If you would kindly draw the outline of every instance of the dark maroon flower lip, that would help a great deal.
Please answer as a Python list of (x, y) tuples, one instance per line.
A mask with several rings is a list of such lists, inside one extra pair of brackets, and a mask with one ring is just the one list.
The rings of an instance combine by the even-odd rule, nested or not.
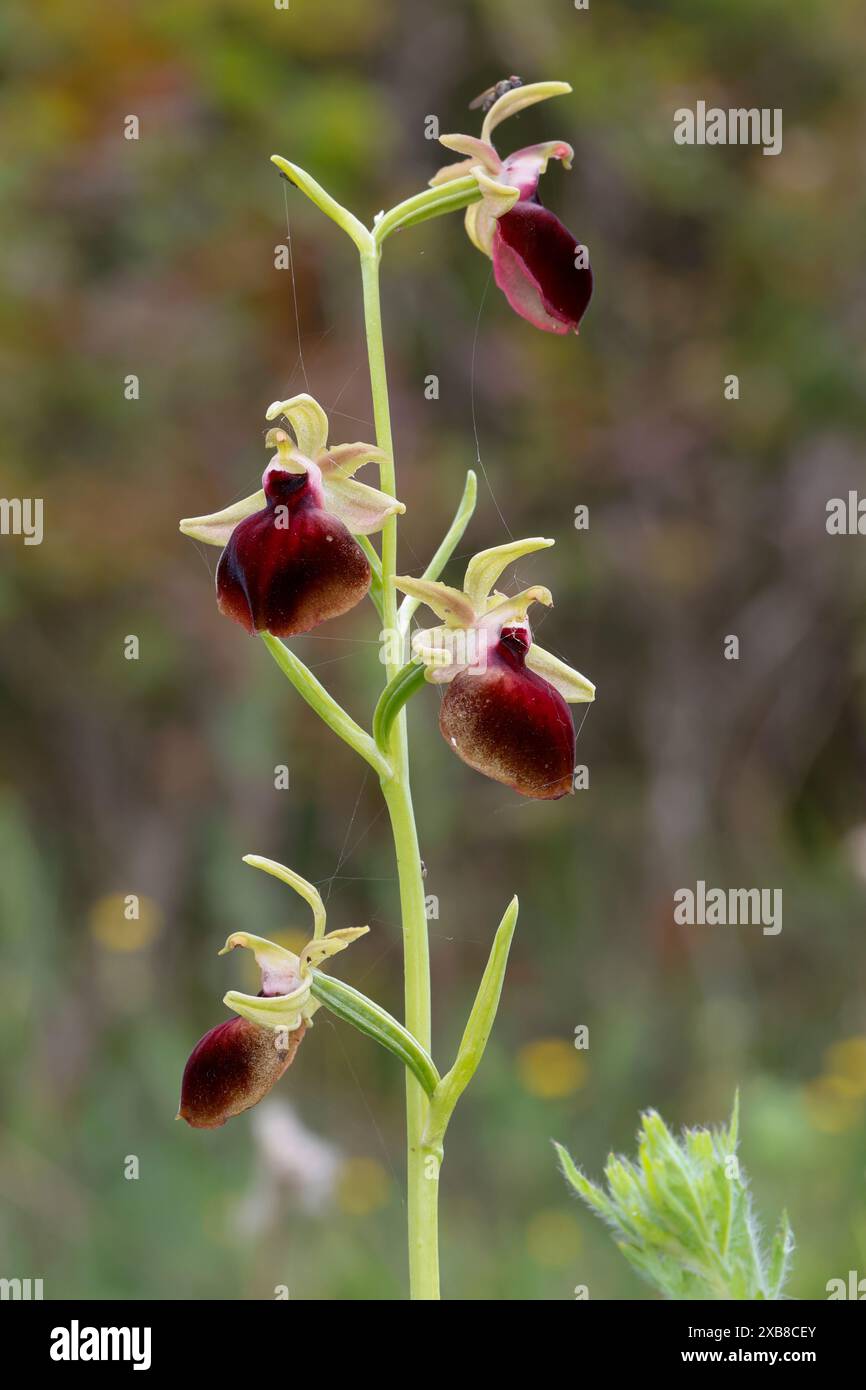
[(355, 538), (381, 530), (391, 516), (406, 511), (403, 503), (389, 494), (356, 480), (356, 472), (371, 463), (383, 466), (388, 456), (376, 446), (360, 442), (328, 445), (328, 416), (311, 396), (303, 393), (286, 401), (275, 401), (267, 410), (268, 421), (283, 417), (295, 435), (294, 441), (282, 426), (272, 426), (265, 436), (266, 447), (277, 449), (263, 476), (261, 490), (219, 511), (180, 521), (180, 530), (185, 535), (222, 549), (217, 575), (218, 608), (250, 632), (268, 632), (279, 638), (301, 633), (354, 607), (368, 591), (372, 577), (366, 556)]
[(551, 159), (570, 169), (574, 151), (566, 141), (552, 140), (520, 149), (503, 158), (492, 143), (493, 130), (505, 120), (532, 104), (572, 91), (566, 82), (540, 82), (502, 92), (484, 118), (480, 137), (447, 134), (439, 137), (443, 145), (465, 158), (440, 170), (430, 182), (434, 187), (468, 175), (475, 176), (482, 198), (466, 210), (466, 229), (474, 245), (493, 260), (496, 280), (514, 311), (538, 328), (555, 333), (577, 332), (592, 293), (592, 276), (587, 253), (555, 215), (543, 207), (536, 191)]
[(367, 594), (371, 580), (370, 566), (362, 550), (343, 522), (320, 507), (321, 490), (309, 475), (271, 467), (264, 473), (265, 507), (239, 523), (233, 530), (218, 564), (216, 582), (219, 610), (251, 632), (266, 631), (279, 638), (308, 631), (320, 623), (349, 611)]
[(532, 198), (518, 203), (496, 220), (492, 251), (495, 278), (512, 308), (535, 326), (556, 333), (577, 332), (592, 295), (593, 277), (586, 250), (551, 211)]
[(473, 769), (534, 799), (556, 799), (574, 791), (575, 734), (569, 704), (592, 702), (596, 687), (572, 667), (534, 643), (527, 611), (535, 603), (551, 607), (553, 596), (543, 585), (533, 585), (508, 598), (496, 587), (505, 567), (553, 544), (549, 538), (531, 537), (484, 550), (469, 560), (461, 590), (437, 582), (400, 575), (395, 582), (407, 594), (429, 606), (441, 621), (441, 626), (417, 631), (412, 638), (413, 656), (424, 665), (427, 680), (444, 688), (440, 711), (440, 729), (449, 746)]
[(241, 1017), (234, 1017), (208, 1031), (194, 1047), (184, 1070), (178, 1116), (195, 1128), (215, 1128), (261, 1101), (291, 1064), (305, 1033), (305, 1023), (288, 1032), (261, 1027)]
[(488, 654), (486, 669), (475, 673), (464, 671), (447, 686), (440, 709), (439, 727), (446, 741), (464, 762), (477, 771), (531, 799), (554, 800), (572, 792), (575, 757), (575, 732), (569, 707), (558, 691), (524, 665), (527, 649), (518, 633), (504, 636)]

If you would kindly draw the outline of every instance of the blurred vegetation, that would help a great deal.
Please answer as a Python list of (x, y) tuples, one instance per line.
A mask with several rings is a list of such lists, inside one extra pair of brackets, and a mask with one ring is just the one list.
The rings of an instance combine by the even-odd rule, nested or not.
[[(332, 925), (372, 924), (344, 974), (400, 1012), (400, 947), (394, 867), (377, 787), (295, 699), (260, 646), (217, 615), (211, 592), (215, 556), (178, 537), (175, 521), (251, 492), (262, 465), (265, 406), (307, 387), (329, 408), (336, 440), (372, 435), (354, 248), (268, 165), (275, 150), (303, 165), (365, 218), (422, 187), (442, 158), (423, 130), (432, 112), (444, 131), (474, 129), (466, 103), (504, 74), (570, 79), (575, 92), (503, 128), (511, 142), (565, 137), (577, 148), (573, 172), (549, 171), (544, 198), (590, 247), (598, 287), (579, 339), (543, 336), (510, 313), (455, 217), (399, 235), (386, 247), (385, 312), (404, 520), (401, 564), (417, 570), (434, 548), (480, 450), (483, 490), (466, 553), (515, 534), (555, 535), (557, 549), (520, 566), (521, 583), (549, 582), (558, 600), (541, 638), (599, 684), (578, 745), (591, 785), (566, 805), (523, 803), (451, 758), (436, 729), (433, 691), (412, 703), (416, 798), (428, 887), (441, 906), (431, 926), (437, 1058), (449, 1063), (500, 912), (516, 890), (522, 910), (499, 1020), (483, 1067), (453, 1122), (442, 1180), (444, 1290), (453, 1299), (567, 1299), (581, 1282), (594, 1298), (643, 1298), (647, 1292), (557, 1173), (551, 1137), (596, 1173), (610, 1149), (631, 1151), (640, 1109), (656, 1106), (673, 1125), (719, 1122), (738, 1083), (757, 1208), (787, 1208), (799, 1242), (789, 1293), (822, 1298), (827, 1280), (866, 1267), (866, 1020), (864, 1010), (866, 560), (862, 540), (825, 535), (825, 501), (862, 484), (864, 236), (862, 7), (853, 0), (609, 0), (580, 13), (567, 1), (292, 0), (288, 12), (248, 0), (48, 0), (5, 7), (0, 22), (2, 494), (45, 497), (45, 544), (3, 538), (0, 580), (0, 905), (3, 958), (0, 1274), (43, 1278), (50, 1297), (270, 1298), (281, 1284), (296, 1298), (395, 1298), (405, 1292), (401, 1077), (391, 1059), (337, 1023), (318, 1023), (278, 1094), (328, 1147), (285, 1173), (258, 1120), (198, 1134), (173, 1121), (182, 1064), (241, 968), (215, 956), (229, 930), (303, 931), (292, 895), (241, 866), (250, 850), (285, 861), (324, 886)], [(360, 718), (372, 709), (380, 674), (369, 606), (297, 643), (299, 652)], [(784, 152), (674, 146), (672, 111), (697, 101), (784, 109)], [(675, 926), (672, 892), (697, 881), (784, 889), (784, 931)], [(274, 269), (289, 217), (293, 273)], [(721, 658), (727, 633), (740, 635), (740, 661)], [(729, 372), (740, 374), (740, 400), (722, 398)], [(290, 790), (274, 790), (274, 766), (290, 766)], [(122, 138), (126, 115), (140, 117), (140, 140)], [(126, 895), (141, 895), (139, 920), (124, 919)], [(127, 374), (140, 377), (140, 400), (123, 398)], [(590, 506), (590, 530), (574, 530), (577, 505)], [(428, 373), (440, 376), (439, 401), (423, 396)], [(140, 638), (140, 659), (123, 658), (127, 635)]]
[(738, 1156), (738, 1097), (728, 1127), (684, 1129), (681, 1138), (673, 1136), (656, 1110), (642, 1112), (636, 1160), (610, 1154), (604, 1172), (606, 1186), (592, 1180), (576, 1166), (564, 1146), (555, 1145), (564, 1176), (589, 1208), (607, 1223), (619, 1251), (640, 1274), (667, 1298), (677, 1300), (782, 1300), (795, 1242), (786, 1214), (782, 1215), (771, 1243), (765, 1239)]

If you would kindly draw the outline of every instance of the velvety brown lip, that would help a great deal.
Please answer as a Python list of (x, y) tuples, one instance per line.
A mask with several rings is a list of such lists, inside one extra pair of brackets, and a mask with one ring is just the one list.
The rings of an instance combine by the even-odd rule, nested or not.
[(183, 1075), (179, 1116), (195, 1128), (215, 1128), (259, 1102), (284, 1073), (293, 1060), (305, 1032), (305, 1024), (290, 1032), (260, 1027), (241, 1017), (235, 1017), (209, 1030), (196, 1045), (187, 1062)]
[(453, 750), (472, 768), (532, 799), (558, 799), (572, 791), (575, 756), (575, 733), (570, 711), (563, 697), (548, 683), (524, 666), (522, 652), (501, 641), (488, 659), (487, 668), (483, 673), (462, 672), (448, 685), (440, 706), (440, 731)]
[(356, 540), (338, 518), (310, 503), (304, 495), (283, 494), (278, 502), (269, 502), (265, 508), (244, 520), (234, 530), (220, 558), (217, 573), (217, 592), (220, 611), (251, 631), (267, 631), (279, 638), (307, 631), (330, 618), (337, 617), (353, 608), (368, 593), (371, 577), (369, 564)]

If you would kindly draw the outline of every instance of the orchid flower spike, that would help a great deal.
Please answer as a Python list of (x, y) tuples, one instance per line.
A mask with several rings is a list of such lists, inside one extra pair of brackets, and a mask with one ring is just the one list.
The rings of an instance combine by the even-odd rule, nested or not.
[(530, 538), (498, 546), (475, 555), (468, 564), (462, 591), (441, 583), (403, 576), (394, 581), (403, 591), (429, 606), (442, 621), (442, 625), (413, 634), (413, 655), (424, 664), (426, 680), (447, 686), (440, 708), (439, 726), (444, 738), (463, 761), (476, 770), (534, 799), (556, 799), (572, 791), (575, 754), (575, 732), (568, 704), (594, 701), (596, 689), (585, 677), (533, 642), (527, 614), (533, 602), (552, 605), (550, 590), (535, 585), (509, 598), (493, 588), (507, 564), (555, 543), (545, 538)]
[(465, 158), (440, 170), (429, 182), (434, 186), (473, 174), (482, 193), (482, 199), (468, 207), (465, 217), (466, 230), (474, 245), (492, 259), (495, 278), (512, 308), (536, 327), (555, 333), (577, 332), (592, 293), (593, 280), (586, 247), (580, 244), (553, 213), (542, 205), (536, 189), (550, 159), (558, 159), (569, 169), (573, 158), (573, 148), (563, 141), (552, 141), (524, 148), (502, 159), (490, 139), (500, 122), (533, 104), (572, 91), (568, 83), (550, 81), (515, 87), (502, 93), (485, 114), (480, 138), (457, 134), (442, 135), (439, 142)]
[(261, 993), (255, 996), (229, 990), (222, 1001), (239, 1016), (211, 1028), (194, 1047), (184, 1070), (178, 1116), (194, 1128), (215, 1128), (261, 1101), (289, 1067), (320, 1003), (311, 994), (312, 972), (368, 930), (368, 926), (325, 932), (325, 907), (316, 887), (277, 862), (248, 855), (244, 862), (274, 875), (294, 888), (312, 906), (315, 934), (298, 955), (271, 941), (241, 931), (230, 934), (220, 955), (242, 946), (253, 951), (261, 973)]
[(278, 426), (267, 431), (266, 445), (277, 449), (263, 475), (261, 490), (221, 511), (180, 521), (180, 531), (191, 537), (223, 548), (215, 576), (219, 609), (251, 632), (266, 630), (279, 638), (301, 633), (354, 607), (366, 595), (371, 579), (369, 562), (354, 537), (380, 530), (388, 516), (405, 511), (403, 503), (354, 479), (353, 474), (367, 462), (381, 463), (385, 455), (372, 444), (350, 443), (327, 447), (328, 419), (322, 407), (308, 394), (270, 405), (266, 417), (270, 422), (284, 416), (295, 438)]

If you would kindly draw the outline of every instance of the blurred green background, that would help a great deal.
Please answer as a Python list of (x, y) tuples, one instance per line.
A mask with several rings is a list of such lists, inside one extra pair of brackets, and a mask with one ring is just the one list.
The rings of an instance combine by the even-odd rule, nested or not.
[[(300, 163), (365, 219), (422, 187), (443, 158), (423, 129), (478, 130), (467, 102), (503, 75), (571, 80), (575, 92), (502, 127), (503, 148), (557, 136), (575, 144), (574, 171), (550, 170), (543, 197), (591, 249), (597, 291), (579, 338), (542, 335), (510, 313), (456, 215), (393, 238), (384, 263), (385, 318), (402, 500), (401, 566), (418, 573), (449, 520), (478, 447), (486, 476), (462, 556), (516, 534), (554, 535), (556, 550), (520, 565), (520, 582), (548, 582), (558, 599), (540, 638), (599, 685), (577, 747), (591, 784), (567, 803), (529, 803), (469, 772), (440, 740), (433, 691), (411, 706), (417, 812), (430, 894), (436, 1057), (448, 1064), (502, 908), (516, 890), (523, 906), (501, 1013), (483, 1067), (455, 1115), (442, 1176), (443, 1291), (452, 1299), (568, 1299), (579, 1282), (597, 1299), (648, 1296), (600, 1227), (570, 1197), (554, 1166), (551, 1137), (597, 1174), (610, 1147), (631, 1150), (640, 1108), (655, 1105), (673, 1125), (721, 1121), (741, 1085), (743, 1158), (768, 1223), (787, 1205), (799, 1243), (791, 1293), (823, 1298), (827, 1279), (866, 1269), (866, 1017), (864, 1013), (866, 541), (825, 534), (825, 502), (863, 484), (864, 122), (862, 6), (855, 0), (610, 0), (577, 12), (569, 1), (292, 0), (286, 12), (263, 0), (48, 0), (5, 8), (0, 24), (2, 494), (45, 498), (45, 543), (0, 539), (2, 1058), (0, 1275), (44, 1278), (45, 1297), (271, 1298), (277, 1284), (303, 1299), (399, 1298), (405, 1293), (402, 1079), (392, 1058), (323, 1017), (269, 1105), (210, 1134), (173, 1122), (181, 1069), (197, 1036), (224, 1016), (223, 990), (252, 983), (242, 961), (215, 956), (233, 928), (297, 941), (308, 924), (289, 891), (240, 864), (250, 850), (286, 861), (323, 886), (331, 926), (372, 925), (336, 972), (401, 1012), (400, 945), (394, 864), (375, 778), (301, 706), (260, 645), (218, 615), (211, 593), (216, 553), (179, 538), (176, 521), (251, 492), (264, 463), (263, 412), (270, 400), (309, 388), (330, 411), (334, 441), (372, 436), (354, 247), (267, 163), (273, 151)], [(370, 605), (296, 643), (298, 651), (360, 719), (370, 716), (380, 674)], [(672, 111), (696, 103), (784, 108), (784, 152), (674, 146)], [(700, 880), (784, 889), (784, 930), (675, 926), (672, 891)], [(294, 274), (274, 269), (289, 217)], [(740, 636), (740, 661), (722, 659), (725, 635)], [(723, 378), (740, 374), (740, 400), (723, 399)], [(140, 920), (124, 920), (125, 895), (140, 895)], [(140, 117), (140, 140), (122, 138), (126, 115)], [(124, 399), (126, 374), (140, 377), (140, 400)], [(290, 790), (274, 789), (276, 765), (289, 765)], [(428, 373), (440, 377), (440, 399), (424, 399)], [(590, 507), (589, 531), (573, 528), (579, 504)], [(126, 636), (140, 638), (140, 659), (124, 659)], [(572, 1046), (578, 1025), (589, 1026), (589, 1051)]]

